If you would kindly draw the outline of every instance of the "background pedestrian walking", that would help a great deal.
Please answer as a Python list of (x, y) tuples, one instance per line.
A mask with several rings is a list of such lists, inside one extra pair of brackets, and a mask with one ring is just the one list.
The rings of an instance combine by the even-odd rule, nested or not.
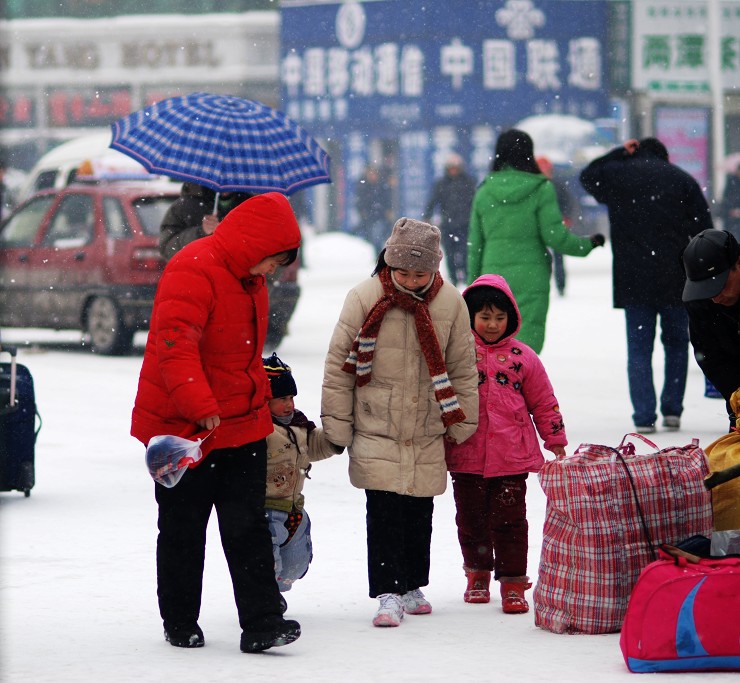
[[(629, 391), (633, 409), (632, 418), (637, 432), (654, 433), (658, 407), (663, 417), (663, 426), (670, 430), (679, 430), (688, 366), (688, 317), (680, 299), (685, 279), (679, 256), (694, 235), (713, 226), (708, 205), (697, 182), (686, 172), (669, 162), (668, 150), (657, 138), (646, 138), (640, 141), (632, 139), (592, 162), (581, 172), (580, 179), (585, 190), (608, 208), (613, 259), (613, 306), (625, 310), (628, 359)], [(652, 359), (658, 317), (661, 325), (660, 340), (664, 348), (665, 368), (663, 387), (658, 406), (653, 378)]]
[(443, 249), (449, 275), (450, 282), (456, 286), (467, 283), (467, 240), (470, 211), (477, 184), (474, 178), (466, 172), (463, 158), (458, 154), (453, 153), (448, 156), (445, 165), (443, 177), (434, 183), (423, 216), (424, 221), (430, 222), (438, 208), (440, 220), (437, 224), (440, 229)]

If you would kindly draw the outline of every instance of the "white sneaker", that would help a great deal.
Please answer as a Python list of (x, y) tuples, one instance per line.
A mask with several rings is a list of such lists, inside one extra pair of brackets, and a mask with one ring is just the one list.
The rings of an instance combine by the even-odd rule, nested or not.
[(401, 599), (405, 613), (414, 615), (427, 614), (432, 613), (432, 606), (425, 598), (423, 592), (417, 588), (402, 595)]
[(404, 616), (404, 607), (401, 596), (397, 594), (387, 593), (377, 596), (380, 604), (372, 623), (377, 627), (399, 627)]

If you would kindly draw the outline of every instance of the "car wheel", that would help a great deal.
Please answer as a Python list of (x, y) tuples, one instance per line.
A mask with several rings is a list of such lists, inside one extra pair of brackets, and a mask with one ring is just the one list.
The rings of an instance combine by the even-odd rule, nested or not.
[(89, 303), (85, 319), (85, 331), (93, 351), (105, 355), (122, 355), (130, 352), (133, 344), (134, 331), (127, 328), (123, 322), (123, 316), (117, 303), (111, 297), (96, 297)]

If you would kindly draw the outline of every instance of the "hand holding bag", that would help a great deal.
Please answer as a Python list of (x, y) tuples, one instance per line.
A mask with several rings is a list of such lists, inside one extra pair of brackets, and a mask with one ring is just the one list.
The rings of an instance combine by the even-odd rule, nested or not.
[[(664, 543), (675, 544), (695, 534), (709, 535), (712, 528), (711, 498), (702, 481), (708, 472), (706, 457), (696, 440), (686, 446), (661, 449), (639, 434), (627, 434), (618, 447), (582, 443), (571, 456), (546, 462), (538, 475), (547, 500), (538, 580), (533, 593), (536, 626), (558, 633), (606, 633), (620, 631), (631, 591), (641, 570), (656, 558), (655, 546)], [(634, 443), (628, 439), (642, 441), (654, 450), (644, 455), (636, 455)]]

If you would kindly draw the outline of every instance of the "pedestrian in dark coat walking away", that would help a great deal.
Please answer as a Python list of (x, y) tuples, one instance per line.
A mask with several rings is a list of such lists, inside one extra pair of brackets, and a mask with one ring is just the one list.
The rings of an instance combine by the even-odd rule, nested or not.
[[(537, 164), (541, 171), (553, 184), (555, 188), (558, 204), (563, 217), (563, 222), (569, 230), (573, 228), (573, 217), (576, 212), (577, 203), (567, 186), (567, 182), (560, 178), (555, 176), (553, 163), (546, 157), (541, 156), (536, 159)], [(566, 276), (564, 257), (561, 253), (553, 250), (552, 254), (553, 262), (553, 273), (557, 289), (560, 296), (565, 296)]]
[(391, 185), (377, 166), (368, 166), (355, 187), (355, 203), (359, 218), (359, 223), (356, 229), (356, 234), (372, 244), (377, 256), (383, 248), (389, 224), (393, 217)]
[(205, 644), (199, 624), (207, 526), (212, 509), (216, 508), (222, 544), (230, 572), (242, 635), (240, 647), (243, 652), (255, 652), (291, 642), (300, 636), (300, 624), (282, 617), (285, 607), (275, 579), (271, 538), (264, 509), (267, 471), (266, 437), (274, 430), (269, 407), (270, 387), (261, 356), (267, 329), (268, 302), (265, 275), (295, 260), (302, 236), (288, 200), (279, 193), (267, 193), (249, 199), (230, 212), (213, 235), (197, 239), (178, 252), (166, 266), (157, 289), (132, 418), (131, 434), (146, 445), (156, 435), (171, 435), (194, 440), (201, 437), (203, 458), (193, 463), (172, 489), (155, 483), (155, 496), (158, 506), (157, 570), (158, 600), (166, 638), (173, 646), (191, 648)]
[(640, 141), (632, 139), (589, 164), (580, 175), (581, 184), (598, 202), (607, 205), (610, 222), (610, 238), (613, 255), (613, 306), (625, 310), (628, 357), (628, 379), (635, 429), (641, 433), (655, 433), (658, 408), (653, 380), (652, 361), (657, 319), (660, 316), (661, 338), (665, 355), (665, 377), (659, 405), (663, 418), (663, 427), (674, 431), (679, 429), (688, 367), (688, 318), (680, 299), (685, 279), (679, 255), (692, 237), (713, 225), (708, 205), (697, 182), (686, 172), (669, 162), (668, 151), (657, 138), (646, 138)]
[(732, 394), (740, 388), (740, 246), (732, 234), (726, 231), (708, 230), (702, 232), (691, 241), (682, 256), (687, 280), (683, 292), (683, 300), (688, 311), (690, 338), (696, 360), (706, 377), (719, 391), (726, 401), (731, 428), (736, 425), (736, 417), (731, 408), (730, 401)]
[(466, 172), (463, 158), (458, 153), (448, 155), (445, 165), (444, 176), (435, 182), (423, 215), (423, 220), (429, 222), (438, 206), (441, 219), (438, 225), (440, 229), (443, 249), (448, 269), (450, 282), (456, 286), (467, 283), (467, 239), (471, 205), (476, 191), (476, 180)]

